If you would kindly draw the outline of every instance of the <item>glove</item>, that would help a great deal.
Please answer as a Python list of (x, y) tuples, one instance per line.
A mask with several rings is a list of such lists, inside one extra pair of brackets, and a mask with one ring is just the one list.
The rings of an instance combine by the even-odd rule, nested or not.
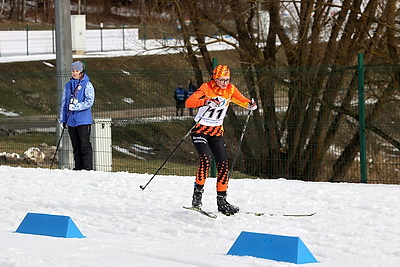
[(67, 126), (65, 122), (61, 123), (60, 124), (61, 129), (67, 129)]
[(75, 104), (71, 103), (70, 103), (68, 107), (69, 112), (70, 111), (73, 111), (75, 108)]
[(253, 98), (250, 103), (249, 103), (247, 108), (252, 111), (253, 111), (257, 109), (257, 105), (255, 101), (254, 100)]
[(205, 104), (206, 105), (211, 108), (215, 108), (219, 106), (220, 105), (220, 101), (217, 99), (210, 99), (206, 101)]

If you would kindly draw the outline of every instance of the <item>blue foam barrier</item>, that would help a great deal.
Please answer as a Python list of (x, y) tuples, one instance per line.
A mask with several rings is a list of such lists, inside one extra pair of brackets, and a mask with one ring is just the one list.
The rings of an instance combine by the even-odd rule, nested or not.
[(248, 232), (242, 231), (228, 252), (227, 255), (246, 256), (250, 256), (278, 261), (281, 261), (299, 264), (318, 262), (306, 246), (299, 237), (285, 236)]
[(84, 237), (73, 221), (69, 216), (57, 215), (44, 214), (38, 213), (27, 213), (27, 214), (21, 223), (16, 231), (18, 233), (22, 233), (29, 234), (50, 236), (54, 237), (75, 238), (84, 238)]

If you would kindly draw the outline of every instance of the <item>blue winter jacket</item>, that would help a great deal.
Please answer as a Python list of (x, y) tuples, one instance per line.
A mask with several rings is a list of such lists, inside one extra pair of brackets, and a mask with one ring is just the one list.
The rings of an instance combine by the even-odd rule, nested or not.
[(177, 87), (175, 90), (174, 96), (175, 100), (179, 100), (181, 101), (186, 100), (188, 96), (188, 92), (183, 88)]
[[(75, 79), (71, 78), (69, 82), (66, 83), (63, 94), (61, 103), (60, 118), (60, 123), (65, 123), (69, 126), (74, 127), (81, 125), (88, 125), (92, 124), (92, 115), (91, 108), (94, 102), (95, 94), (93, 85), (90, 81), (90, 78), (85, 73), (82, 79)], [(71, 98), (75, 98), (79, 101), (75, 106), (73, 111), (69, 111), (68, 109)]]

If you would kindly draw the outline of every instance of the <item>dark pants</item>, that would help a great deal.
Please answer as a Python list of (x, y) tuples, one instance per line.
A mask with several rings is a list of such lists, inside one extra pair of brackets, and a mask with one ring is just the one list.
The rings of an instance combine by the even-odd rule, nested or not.
[(228, 159), (226, 145), (223, 136), (210, 136), (201, 133), (197, 134), (192, 134), (192, 140), (197, 151), (199, 156), (200, 162), (198, 170), (196, 174), (196, 184), (201, 186), (205, 184), (206, 179), (208, 176), (209, 170), (213, 154), (216, 164), (217, 172), (217, 182), (216, 186), (217, 192), (226, 192), (228, 185)]
[(176, 103), (176, 116), (179, 116), (179, 112), (180, 112), (180, 116), (183, 116), (183, 111), (185, 107), (185, 101), (183, 100), (177, 100)]
[(68, 126), (68, 130), (70, 137), (73, 149), (74, 158), (75, 166), (74, 170), (93, 170), (93, 159), (92, 146), (90, 140), (91, 129), (91, 125), (81, 125), (76, 127), (72, 127)]

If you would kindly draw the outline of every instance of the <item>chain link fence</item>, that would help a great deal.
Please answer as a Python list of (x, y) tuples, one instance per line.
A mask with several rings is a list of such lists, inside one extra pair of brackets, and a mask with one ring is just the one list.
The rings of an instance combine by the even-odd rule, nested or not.
[[(360, 165), (360, 133), (357, 75), (357, 67), (331, 67), (324, 70), (327, 77), (321, 85), (317, 81), (322, 69), (299, 69), (281, 68), (260, 71), (256, 76), (268, 79), (268, 86), (259, 79), (256, 91), (260, 108), (252, 116), (231, 178), (280, 178), (340, 182), (361, 182)], [(91, 69), (88, 74), (95, 87), (96, 97), (93, 109), (94, 124), (92, 132), (96, 169), (106, 171), (125, 171), (139, 173), (154, 173), (193, 124), (193, 118), (185, 108), (183, 116), (176, 116), (175, 101), (172, 95), (179, 82), (186, 88), (190, 80), (195, 81), (194, 72), (189, 70), (172, 71), (118, 70), (105, 72)], [(0, 76), (0, 164), (15, 166), (49, 168), (54, 158), (54, 169), (59, 167), (59, 154), (55, 154), (57, 144), (58, 110), (56, 85), (57, 73), (53, 71), (43, 72), (24, 71), (7, 73), (3, 71)], [(366, 119), (366, 136), (365, 153), (368, 178), (365, 182), (400, 184), (399, 150), (400, 146), (399, 125), (400, 69), (399, 65), (365, 66), (364, 100)], [(172, 175), (194, 176), (198, 165), (197, 153), (188, 137), (159, 174)], [(232, 104), (225, 122), (225, 136), (230, 159), (234, 157), (238, 142), (238, 135), (243, 125), (247, 111)], [(246, 96), (250, 97), (244, 78), (245, 72), (241, 70), (232, 70), (232, 81)], [(71, 154), (70, 148), (61, 142), (60, 150)], [(302, 113), (304, 121), (289, 120)], [(74, 168), (71, 159), (63, 168)], [(278, 137), (273, 138), (271, 129), (277, 129)], [(203, 72), (204, 82), (209, 80), (209, 73)], [(278, 139), (279, 148), (271, 141)]]

